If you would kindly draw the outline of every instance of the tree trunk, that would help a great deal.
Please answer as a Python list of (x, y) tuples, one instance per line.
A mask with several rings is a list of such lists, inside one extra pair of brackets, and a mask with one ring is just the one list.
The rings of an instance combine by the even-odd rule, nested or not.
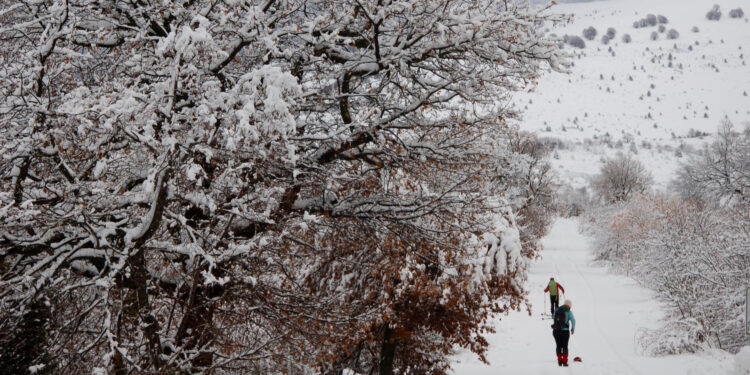
[(395, 355), (395, 351), (396, 345), (392, 337), (394, 332), (393, 329), (386, 325), (384, 329), (384, 335), (383, 342), (381, 350), (381, 359), (380, 357), (379, 375), (393, 375), (393, 363)]

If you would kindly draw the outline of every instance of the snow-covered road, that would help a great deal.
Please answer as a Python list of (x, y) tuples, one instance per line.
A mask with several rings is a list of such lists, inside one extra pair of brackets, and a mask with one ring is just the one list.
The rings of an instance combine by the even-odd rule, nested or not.
[[(515, 312), (503, 318), (497, 327), (497, 333), (488, 337), (490, 348), (487, 357), (491, 364), (485, 365), (469, 352), (458, 354), (459, 363), (454, 366), (455, 375), (512, 374), (556, 374), (560, 373), (608, 375), (627, 374), (728, 374), (733, 368), (733, 358), (717, 353), (710, 354), (670, 356), (654, 358), (641, 355), (635, 342), (635, 335), (640, 327), (657, 327), (660, 311), (650, 292), (627, 277), (609, 274), (605, 268), (594, 265), (587, 238), (578, 232), (576, 220), (559, 219), (544, 240), (543, 259), (534, 262), (531, 266), (527, 288), (530, 292), (530, 300), (533, 305), (531, 316), (525, 311)], [(571, 368), (558, 368), (555, 355), (555, 347), (550, 328), (551, 321), (541, 319), (542, 310), (549, 313), (549, 301), (543, 291), (550, 277), (554, 277), (565, 289), (567, 298), (571, 299), (577, 323), (576, 331), (570, 341)], [(572, 363), (572, 358), (582, 356), (583, 363)]]

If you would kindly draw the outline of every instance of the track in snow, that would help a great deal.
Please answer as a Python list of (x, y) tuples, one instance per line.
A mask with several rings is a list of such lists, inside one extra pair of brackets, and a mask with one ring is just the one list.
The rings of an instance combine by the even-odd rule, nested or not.
[[(532, 307), (531, 316), (527, 311), (515, 312), (502, 319), (497, 326), (497, 333), (488, 337), (490, 344), (487, 357), (491, 364), (486, 366), (468, 351), (458, 354), (454, 371), (455, 375), (540, 374), (556, 374), (560, 373), (601, 375), (642, 374), (715, 374), (720, 366), (717, 359), (702, 355), (688, 355), (651, 358), (637, 354), (635, 335), (639, 327), (654, 327), (658, 325), (659, 309), (650, 292), (626, 277), (608, 274), (607, 270), (592, 264), (588, 239), (577, 231), (577, 221), (570, 219), (559, 219), (544, 240), (543, 258), (531, 264), (527, 286)], [(571, 364), (569, 368), (557, 368), (554, 343), (550, 327), (551, 321), (540, 316), (545, 306), (549, 309), (548, 297), (543, 291), (550, 277), (554, 277), (567, 290), (565, 297), (571, 299), (577, 322), (576, 332), (571, 338), (569, 347)], [(582, 356), (583, 363), (573, 363), (572, 358)]]

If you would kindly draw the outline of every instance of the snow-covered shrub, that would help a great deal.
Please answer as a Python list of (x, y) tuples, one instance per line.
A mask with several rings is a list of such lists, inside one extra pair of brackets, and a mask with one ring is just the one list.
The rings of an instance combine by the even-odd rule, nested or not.
[(743, 18), (744, 16), (744, 12), (741, 8), (738, 8), (730, 10), (728, 14), (730, 18)]
[(658, 15), (657, 18), (659, 24), (667, 24), (669, 22), (667, 17), (663, 15)]
[(716, 21), (720, 20), (722, 13), (721, 13), (719, 5), (714, 5), (710, 11), (706, 13), (706, 19)]
[(583, 34), (584, 38), (590, 41), (594, 40), (594, 39), (597, 35), (597, 30), (592, 26), (583, 30)]
[(655, 41), (659, 39), (659, 35), (658, 32), (655, 31), (650, 34), (650, 40)]
[(581, 37), (573, 35), (565, 35), (566, 43), (574, 47), (583, 49), (586, 45), (584, 40)]
[(610, 39), (614, 39), (616, 35), (616, 31), (614, 28), (610, 27), (611, 28), (608, 28), (605, 35)]
[(701, 333), (702, 329), (698, 320), (691, 318), (676, 320), (668, 320), (661, 326), (654, 329), (642, 328), (636, 331), (636, 341), (642, 350), (643, 354), (650, 356), (656, 356), (673, 355), (683, 353), (695, 353), (710, 347), (709, 345), (704, 345), (705, 339)]
[(661, 33), (664, 33), (666, 30), (666, 26), (662, 24), (661, 23), (658, 27), (658, 31)]
[(657, 25), (658, 21), (656, 16), (652, 14), (648, 14), (645, 19), (646, 19), (648, 26), (653, 26)]
[(607, 35), (603, 35), (601, 39), (601, 43), (605, 45), (606, 45), (610, 42), (611, 38)]
[(628, 34), (624, 34), (622, 38), (622, 41), (627, 44), (632, 42), (632, 37)]
[(691, 29), (692, 32), (697, 33), (700, 31), (698, 27), (697, 26), (693, 26)]
[(674, 29), (670, 29), (667, 33), (667, 39), (674, 40), (674, 39), (678, 39), (680, 35), (678, 31)]

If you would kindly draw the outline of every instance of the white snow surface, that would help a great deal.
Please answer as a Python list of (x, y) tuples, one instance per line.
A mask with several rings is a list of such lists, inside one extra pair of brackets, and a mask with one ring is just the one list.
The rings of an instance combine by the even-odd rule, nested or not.
[[(576, 219), (558, 219), (543, 242), (546, 250), (542, 254), (542, 258), (531, 265), (526, 287), (530, 292), (531, 316), (528, 311), (513, 312), (496, 323), (496, 334), (487, 337), (490, 345), (487, 357), (491, 365), (480, 362), (475, 355), (467, 351), (457, 354), (454, 369), (455, 375), (482, 375), (511, 374), (515, 375), (574, 374), (607, 375), (634, 374), (684, 374), (689, 375), (710, 374), (723, 375), (748, 374), (750, 370), (750, 347), (744, 349), (736, 357), (719, 351), (660, 357), (650, 357), (640, 354), (634, 339), (637, 330), (643, 327), (657, 328), (660, 310), (650, 291), (641, 287), (628, 277), (610, 274), (606, 268), (593, 262), (588, 238), (579, 233)], [(543, 292), (551, 276), (566, 290), (564, 298), (571, 299), (576, 322), (576, 330), (570, 341), (569, 368), (559, 368), (556, 362), (555, 345), (550, 326), (551, 320), (542, 318), (543, 311), (549, 315), (549, 296)], [(575, 364), (572, 360), (579, 355), (583, 361)]]
[[(569, 74), (550, 72), (543, 75), (535, 88), (514, 98), (514, 105), (523, 112), (522, 129), (537, 132), (541, 138), (559, 139), (567, 143), (553, 163), (562, 179), (576, 187), (586, 186), (591, 175), (597, 173), (604, 157), (635, 149), (635, 158), (640, 160), (653, 172), (657, 189), (668, 186), (679, 163), (687, 158), (687, 152), (682, 157), (675, 155), (678, 147), (699, 147), (712, 137), (689, 137), (690, 129), (711, 134), (715, 133), (722, 119), (729, 118), (738, 128), (750, 120), (750, 25), (747, 19), (750, 3), (745, 0), (610, 0), (556, 5), (550, 11), (572, 15), (572, 23), (548, 30), (561, 38), (565, 35), (580, 36), (585, 28), (593, 26), (598, 32), (594, 40), (585, 40), (586, 48), (580, 49), (565, 45), (565, 50), (574, 54)], [(633, 23), (649, 14), (667, 16), (666, 32), (658, 33), (658, 41), (649, 40), (656, 27), (633, 28)], [(721, 6), (722, 16), (719, 21), (708, 21), (705, 16), (715, 3)], [(600, 40), (609, 27), (616, 29), (616, 36), (607, 46)], [(746, 16), (740, 19), (729, 18), (729, 10), (744, 6)], [(667, 32), (673, 28), (681, 34), (677, 40), (667, 40)], [(627, 33), (633, 38), (631, 43), (623, 43), (622, 36)], [(600, 143), (609, 136), (613, 148)], [(695, 25), (700, 32), (691, 31)]]

